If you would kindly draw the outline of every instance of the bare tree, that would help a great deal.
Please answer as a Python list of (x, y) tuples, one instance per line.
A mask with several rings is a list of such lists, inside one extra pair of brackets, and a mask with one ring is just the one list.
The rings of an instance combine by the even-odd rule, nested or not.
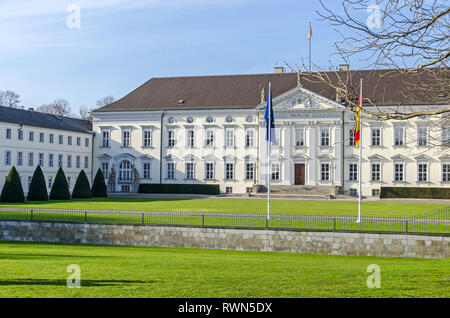
[(15, 93), (15, 92), (8, 90), (4, 91), (0, 91), (0, 106), (12, 107), (15, 108), (19, 107), (20, 99), (20, 95)]
[(115, 99), (113, 96), (109, 95), (97, 100), (96, 105), (98, 108), (103, 107), (112, 103), (116, 100)]
[(52, 114), (60, 116), (67, 116), (71, 115), (71, 109), (70, 104), (67, 100), (63, 99), (58, 99), (53, 102), (54, 103), (46, 104), (42, 105), (37, 108), (37, 111), (43, 112), (45, 113)]
[[(363, 77), (368, 83), (364, 85), (364, 104), (361, 110), (361, 117), (378, 121), (391, 120), (405, 120), (424, 115), (438, 115), (450, 112), (450, 72), (448, 65), (450, 50), (450, 9), (446, 0), (342, 0), (341, 10), (330, 9), (324, 2), (327, 0), (319, 0), (322, 6), (321, 10), (317, 12), (321, 18), (333, 25), (342, 38), (335, 43), (336, 52), (348, 65), (352, 59), (359, 59), (370, 72), (361, 73), (347, 70), (326, 72), (318, 68), (313, 71), (306, 69), (304, 65), (299, 67), (307, 73), (303, 75), (305, 84), (316, 85), (324, 85), (335, 93), (337, 100), (344, 102), (355, 115), (359, 91), (359, 79)], [(389, 103), (388, 92), (393, 90), (401, 97), (402, 103), (385, 107)], [(407, 105), (420, 104), (424, 107), (412, 107)], [(372, 96), (384, 96), (377, 99)]]
[(84, 120), (87, 120), (92, 121), (91, 111), (87, 106), (83, 105), (81, 105), (79, 109), (79, 113), (80, 117)]

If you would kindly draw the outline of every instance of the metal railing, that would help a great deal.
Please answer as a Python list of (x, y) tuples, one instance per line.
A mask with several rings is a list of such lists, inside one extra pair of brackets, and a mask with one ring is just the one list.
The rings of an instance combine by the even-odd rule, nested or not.
[(14, 208), (2, 208), (0, 210), (0, 220), (40, 221), (59, 222), (110, 223), (152, 225), (208, 227), (251, 229), (263, 229), (309, 231), (360, 232), (414, 234), (428, 234), (450, 236), (450, 207), (435, 210), (407, 218), (381, 217), (363, 217), (361, 223), (356, 223), (356, 217), (342, 216), (307, 215), (287, 214), (273, 214), (269, 221), (264, 214), (224, 213), (202, 213), (143, 211), (82, 210), (32, 208), (34, 209)]

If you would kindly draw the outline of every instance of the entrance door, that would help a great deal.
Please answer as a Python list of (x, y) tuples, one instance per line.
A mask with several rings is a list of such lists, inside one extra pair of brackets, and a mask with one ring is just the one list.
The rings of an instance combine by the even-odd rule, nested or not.
[(295, 164), (295, 185), (305, 185), (305, 164)]

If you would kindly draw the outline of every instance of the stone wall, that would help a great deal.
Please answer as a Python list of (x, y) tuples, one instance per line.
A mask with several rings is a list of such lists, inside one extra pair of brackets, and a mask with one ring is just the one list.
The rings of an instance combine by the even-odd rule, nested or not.
[(448, 258), (450, 253), (449, 248), (450, 237), (406, 235), (351, 233), (281, 231), (183, 227), (136, 225), (42, 222), (14, 221), (0, 221), (0, 240), (63, 243), (98, 244), (119, 245), (171, 247), (213, 249), (281, 252), (316, 254), (374, 256), (389, 257), (440, 258)]

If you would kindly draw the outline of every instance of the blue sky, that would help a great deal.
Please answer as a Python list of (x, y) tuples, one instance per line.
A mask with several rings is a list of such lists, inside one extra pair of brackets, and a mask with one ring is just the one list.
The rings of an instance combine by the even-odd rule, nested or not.
[[(21, 95), (21, 104), (27, 107), (35, 107), (58, 98), (66, 98), (70, 103), (75, 113), (81, 104), (93, 108), (97, 99), (112, 94), (117, 100), (152, 77), (195, 75), (269, 73), (277, 63), (283, 66), (285, 61), (291, 64), (300, 64), (302, 58), (308, 58), (308, 43), (306, 39), (310, 20), (313, 27), (313, 63), (326, 67), (331, 60), (336, 65), (343, 62), (334, 53), (333, 43), (339, 36), (327, 22), (319, 21), (315, 11), (321, 6), (317, 0), (304, 1), (294, 0), (125, 0), (12, 0), (6, 1), (0, 0), (0, 68), (0, 90), (13, 90)], [(76, 4), (80, 6), (81, 28), (67, 28), (66, 21), (70, 14), (67, 10), (69, 4)], [(358, 68), (358, 61), (352, 62), (352, 68)], [(334, 6), (338, 5), (338, 1), (327, 1)]]

